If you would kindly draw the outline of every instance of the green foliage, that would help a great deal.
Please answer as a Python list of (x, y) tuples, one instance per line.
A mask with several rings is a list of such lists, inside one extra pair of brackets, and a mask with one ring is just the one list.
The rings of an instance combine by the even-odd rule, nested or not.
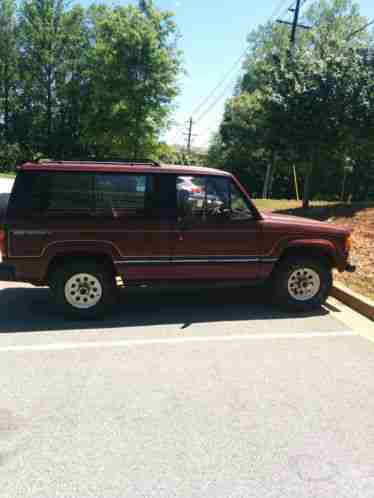
[[(304, 186), (304, 202), (308, 202), (310, 195), (334, 199), (339, 198), (344, 168), (348, 157), (352, 162), (353, 172), (348, 175), (348, 192), (359, 201), (369, 194), (372, 190), (358, 189), (358, 182), (352, 181), (359, 173), (370, 181), (374, 165), (374, 143), (372, 135), (374, 120), (374, 94), (371, 87), (374, 76), (374, 60), (371, 50), (373, 43), (371, 36), (364, 30), (351, 37), (352, 33), (367, 22), (359, 13), (358, 7), (347, 0), (321, 1), (314, 2), (306, 12), (304, 22), (314, 27), (307, 31), (299, 30), (297, 48), (290, 54), (287, 47), (288, 27), (268, 24), (249, 37), (249, 53), (244, 65), (244, 73), (239, 86), (240, 92), (227, 102), (223, 120), (220, 129), (220, 147), (225, 166), (231, 166), (237, 173), (246, 172), (258, 192), (261, 188), (269, 163), (272, 167), (266, 179), (273, 185), (273, 194), (282, 197), (292, 197), (293, 185), (291, 173), (294, 163)], [(216, 141), (214, 154), (217, 155)]]
[(95, 42), (90, 55), (95, 64), (90, 64), (93, 71), (91, 77), (92, 102), (87, 124), (87, 138), (89, 142), (106, 144), (122, 153), (126, 153), (135, 159), (140, 156), (148, 155), (155, 148), (157, 136), (165, 127), (173, 99), (177, 94), (175, 78), (180, 69), (180, 57), (174, 45), (175, 26), (169, 13), (161, 13), (154, 8), (151, 2), (141, 2), (141, 9), (136, 9), (131, 6), (110, 8), (93, 5), (89, 12)]
[(181, 56), (176, 47), (177, 31), (171, 14), (156, 9), (151, 0), (141, 1), (138, 7), (92, 5), (88, 10), (78, 5), (69, 8), (64, 0), (22, 0), (17, 11), (14, 0), (0, 0), (0, 139), (39, 151), (49, 157), (67, 158), (71, 157), (119, 154), (131, 158), (153, 156), (157, 151), (159, 137), (167, 125), (173, 101), (178, 91), (176, 80), (181, 69)]
[(0, 136), (10, 139), (12, 132), (12, 120), (16, 89), (17, 79), (17, 49), (16, 40), (17, 36), (16, 25), (16, 7), (15, 0), (1, 0), (0, 3), (0, 115), (1, 119), (0, 132)]
[(208, 160), (207, 153), (192, 149), (189, 152), (183, 149), (168, 145), (164, 143), (160, 143), (157, 150), (156, 159), (160, 162), (168, 164), (185, 165), (196, 165), (205, 166)]
[(0, 172), (4, 173), (14, 171), (17, 165), (24, 162), (28, 160), (38, 159), (40, 155), (33, 150), (17, 143), (10, 144), (6, 142), (0, 142)]

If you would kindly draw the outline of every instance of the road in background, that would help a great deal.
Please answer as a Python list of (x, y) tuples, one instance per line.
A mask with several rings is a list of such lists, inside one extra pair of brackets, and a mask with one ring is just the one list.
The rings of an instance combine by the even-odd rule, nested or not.
[(14, 181), (13, 179), (1, 178), (0, 179), (0, 194), (3, 193), (10, 193), (13, 185)]
[(94, 322), (75, 322), (62, 319), (51, 303), (48, 290), (13, 284), (0, 290), (0, 498), (73, 497), (97, 498), (140, 497), (232, 498), (253, 497), (349, 497), (372, 498), (374, 487), (372, 456), (374, 452), (374, 361), (374, 344), (357, 334), (364, 330), (374, 336), (374, 325), (334, 302), (312, 315), (288, 315), (270, 306), (252, 289), (176, 292), (125, 292), (117, 312), (106, 320)]
[(8, 202), (10, 193), (12, 189), (14, 181), (13, 179), (1, 178), (0, 179), (0, 224)]

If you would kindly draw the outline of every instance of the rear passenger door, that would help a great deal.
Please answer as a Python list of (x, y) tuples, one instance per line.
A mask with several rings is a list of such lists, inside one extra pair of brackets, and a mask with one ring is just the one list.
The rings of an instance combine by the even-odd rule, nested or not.
[(171, 235), (175, 216), (176, 197), (175, 192), (175, 177), (164, 174), (128, 173), (109, 173), (104, 172), (95, 174), (95, 215), (97, 223), (97, 232), (101, 240), (110, 240), (120, 254), (115, 263), (120, 273), (128, 280), (149, 280), (166, 278), (170, 267), (172, 239)]
[(7, 217), (9, 225), (8, 257), (27, 259), (43, 257), (47, 265), (49, 258), (58, 253), (99, 253), (103, 251), (112, 255), (118, 270), (127, 280), (139, 280), (165, 277), (170, 269), (171, 246), (172, 242), (170, 233), (175, 216), (176, 201), (174, 176), (136, 173), (126, 173), (66, 171), (23, 171), (18, 174)]

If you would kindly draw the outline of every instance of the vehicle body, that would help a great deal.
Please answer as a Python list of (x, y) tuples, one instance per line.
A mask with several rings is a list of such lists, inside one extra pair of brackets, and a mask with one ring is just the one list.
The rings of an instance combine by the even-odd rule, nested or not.
[(0, 266), (0, 280), (12, 280), (50, 286), (58, 300), (67, 310), (82, 316), (90, 316), (102, 311), (113, 299), (115, 291), (115, 277), (120, 276), (126, 285), (192, 282), (216, 282), (229, 281), (255, 283), (269, 281), (281, 301), (298, 309), (308, 309), (318, 306), (326, 299), (331, 287), (331, 269), (354, 271), (349, 262), (350, 232), (334, 225), (301, 218), (260, 213), (236, 178), (227, 172), (201, 167), (145, 164), (78, 162), (26, 163), (19, 168), (8, 206), (1, 238), (3, 262)]

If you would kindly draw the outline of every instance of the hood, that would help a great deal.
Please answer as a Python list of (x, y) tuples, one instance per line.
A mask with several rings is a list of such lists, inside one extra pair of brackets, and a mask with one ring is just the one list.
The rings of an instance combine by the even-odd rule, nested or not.
[(345, 228), (341, 227), (329, 222), (324, 222), (307, 218), (289, 215), (282, 215), (260, 212), (265, 223), (270, 225), (273, 229), (279, 228), (286, 229), (290, 232), (302, 233), (309, 232), (324, 234), (334, 234), (340, 236), (348, 235), (351, 232)]

